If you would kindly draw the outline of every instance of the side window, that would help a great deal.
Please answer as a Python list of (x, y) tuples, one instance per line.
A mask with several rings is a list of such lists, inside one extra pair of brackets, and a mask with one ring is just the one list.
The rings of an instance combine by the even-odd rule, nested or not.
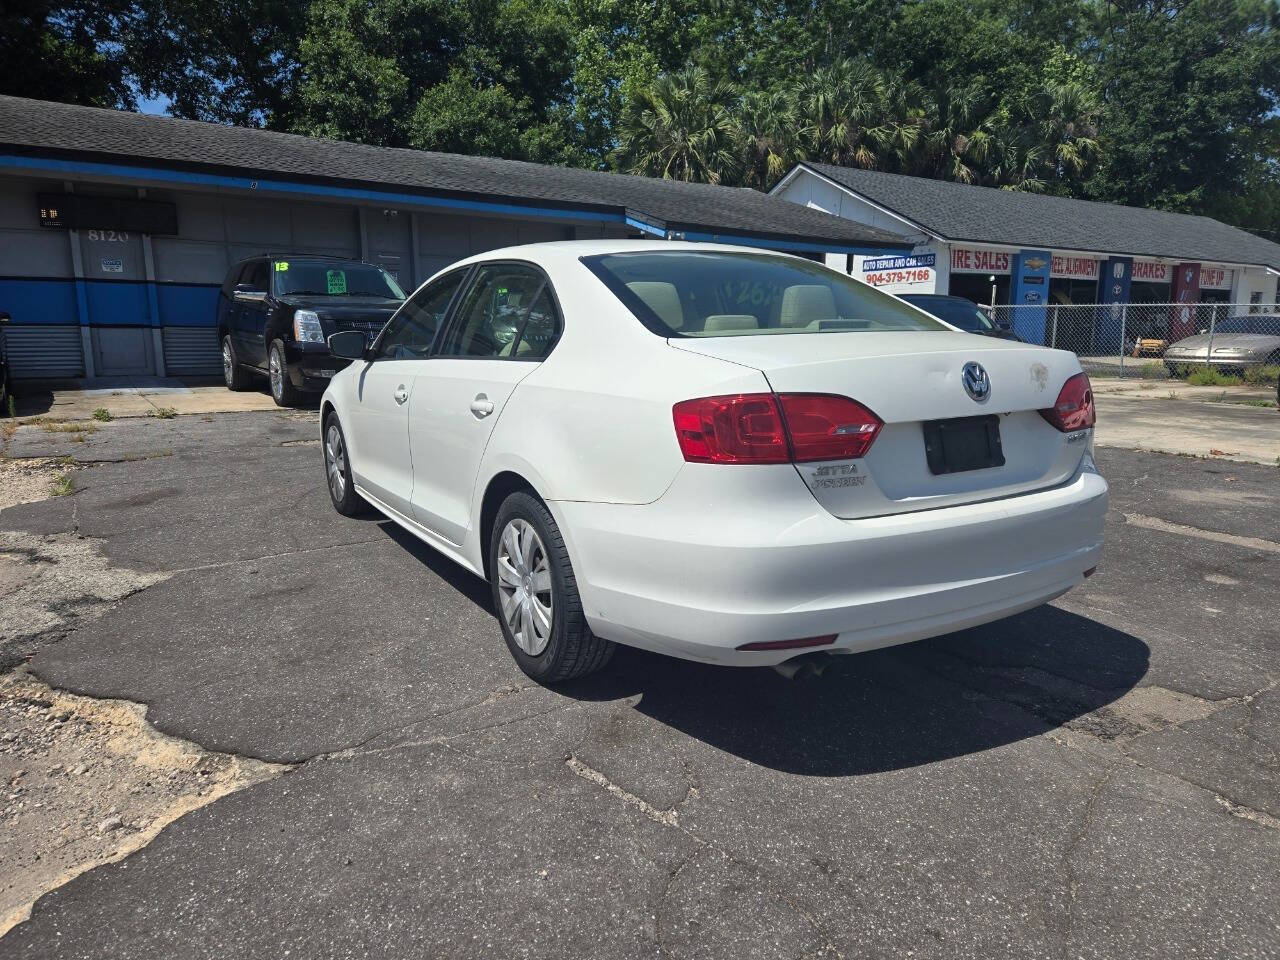
[(250, 285), (255, 292), (266, 292), (268, 284), (268, 261), (258, 260), (247, 265), (240, 282)]
[(408, 299), (389, 322), (378, 344), (375, 359), (423, 359), (427, 357), (438, 329), (458, 288), (467, 274), (467, 269), (452, 272), (428, 285)]
[(535, 299), (527, 317), (513, 353), (516, 358), (541, 360), (546, 358), (555, 342), (558, 331), (557, 315), (554, 301), (549, 286), (545, 286)]
[(481, 267), (466, 293), (440, 353), (444, 356), (486, 358), (510, 357), (514, 354), (522, 327), (545, 283), (541, 273), (530, 267), (512, 264), (494, 264)]

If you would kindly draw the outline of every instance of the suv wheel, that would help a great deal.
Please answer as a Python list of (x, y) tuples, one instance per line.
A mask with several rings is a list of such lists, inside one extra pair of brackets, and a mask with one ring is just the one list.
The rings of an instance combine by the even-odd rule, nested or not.
[(513, 492), (499, 508), (491, 534), (489, 549), (489, 577), (494, 603), (508, 648), (522, 671), (537, 682), (552, 683), (585, 675), (601, 669), (612, 656), (615, 645), (592, 634), (585, 621), (572, 566), (556, 523), (544, 504), (529, 492)]
[(251, 375), (240, 365), (229, 335), (222, 337), (222, 361), (225, 385), (229, 390), (236, 391), (244, 390), (251, 385)]
[(268, 366), (271, 394), (276, 404), (282, 407), (296, 406), (300, 401), (300, 394), (289, 379), (283, 341), (277, 339), (272, 341), (269, 351)]
[(336, 413), (330, 413), (324, 422), (323, 453), (327, 486), (335, 509), (344, 516), (353, 517), (368, 512), (368, 504), (355, 492), (345, 437)]

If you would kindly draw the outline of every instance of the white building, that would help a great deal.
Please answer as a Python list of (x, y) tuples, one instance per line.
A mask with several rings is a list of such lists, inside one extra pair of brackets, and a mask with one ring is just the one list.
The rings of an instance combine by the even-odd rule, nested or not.
[(829, 257), (828, 262), (894, 292), (949, 293), (980, 302), (1027, 304), (1140, 302), (1151, 303), (1217, 301), (1275, 309), (1280, 271), (1280, 245), (1206, 217), (966, 185), (814, 163), (799, 163), (771, 190), (772, 195), (861, 224), (906, 234), (914, 241), (913, 258)]

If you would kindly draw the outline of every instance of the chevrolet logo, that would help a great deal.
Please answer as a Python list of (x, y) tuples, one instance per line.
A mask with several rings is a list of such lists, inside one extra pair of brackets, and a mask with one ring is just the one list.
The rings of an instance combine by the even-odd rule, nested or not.
[(1034, 271), (1041, 270), (1046, 265), (1047, 261), (1042, 258), (1036, 257), (1032, 257), (1023, 261), (1028, 268)]

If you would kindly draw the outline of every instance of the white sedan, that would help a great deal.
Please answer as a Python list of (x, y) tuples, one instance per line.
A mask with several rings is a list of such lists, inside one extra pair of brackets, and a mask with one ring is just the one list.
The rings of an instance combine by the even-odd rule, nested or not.
[(860, 652), (986, 623), (1044, 603), (1083, 581), (1099, 563), (1108, 489), (1092, 458), (1094, 411), (1091, 388), (1073, 353), (962, 333), (893, 297), (805, 259), (735, 247), (655, 241), (584, 241), (539, 244), (489, 252), (452, 265), (417, 289), (371, 344), (356, 330), (330, 336), (332, 352), (355, 361), (333, 378), (321, 407), (324, 460), (331, 500), (346, 515), (371, 506), (490, 583), (503, 635), (521, 669), (549, 683), (585, 674), (606, 664), (616, 642), (719, 665), (776, 665), (807, 652)]

